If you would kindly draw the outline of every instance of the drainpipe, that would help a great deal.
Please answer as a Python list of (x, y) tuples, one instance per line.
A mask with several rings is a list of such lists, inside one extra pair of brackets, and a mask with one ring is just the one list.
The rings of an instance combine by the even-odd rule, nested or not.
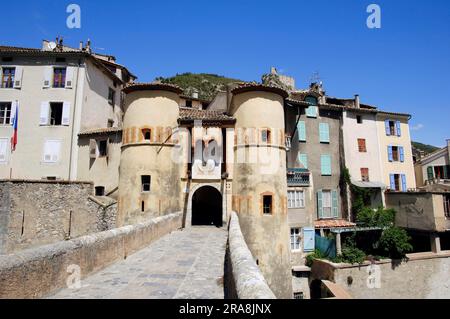
[(72, 108), (72, 124), (71, 137), (70, 148), (69, 163), (68, 180), (71, 181), (72, 157), (73, 155), (73, 150), (74, 144), (73, 146), (74, 141), (75, 123), (75, 117), (77, 105), (77, 99), (79, 80), (79, 75), (81, 63), (80, 59), (78, 62), (76, 81), (75, 93), (74, 100), (74, 104)]

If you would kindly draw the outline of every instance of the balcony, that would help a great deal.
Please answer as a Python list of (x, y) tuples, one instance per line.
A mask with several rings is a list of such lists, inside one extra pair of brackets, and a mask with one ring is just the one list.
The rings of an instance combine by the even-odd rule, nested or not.
[(307, 169), (297, 168), (288, 168), (287, 171), (287, 180), (288, 186), (309, 186), (310, 184), (310, 173)]

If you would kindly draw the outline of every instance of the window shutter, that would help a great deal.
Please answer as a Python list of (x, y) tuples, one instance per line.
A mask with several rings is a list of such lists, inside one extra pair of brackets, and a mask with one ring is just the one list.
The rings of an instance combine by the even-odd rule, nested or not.
[(41, 103), (40, 114), (40, 119), (39, 124), (42, 125), (48, 125), (49, 123), (49, 118), (50, 106), (49, 102), (43, 102)]
[(49, 88), (51, 87), (51, 83), (53, 74), (53, 67), (49, 66), (46, 66), (44, 72), (44, 80), (43, 87), (45, 88)]
[(329, 125), (326, 123), (320, 123), (319, 126), (319, 130), (320, 142), (328, 143), (330, 141), (329, 136)]
[(434, 178), (434, 171), (432, 166), (428, 166), (427, 169), (428, 180), (433, 180)]
[(332, 175), (331, 164), (331, 156), (329, 155), (322, 155), (321, 158), (321, 171), (322, 175)]
[(399, 136), (401, 136), (401, 123), (400, 121), (396, 121), (395, 127), (396, 125), (396, 130), (397, 136), (401, 137)]
[(71, 125), (70, 124), (70, 108), (71, 104), (68, 102), (64, 102), (63, 105), (62, 121), (62, 125), (67, 126)]
[(59, 161), (60, 154), (60, 150), (61, 144), (59, 141), (52, 141), (51, 146), (51, 154), (52, 158), (51, 161), (55, 163)]
[(442, 178), (447, 179), (449, 179), (450, 178), (449, 174), (449, 170), (450, 166), (448, 165), (447, 165), (443, 167), (444, 177)]
[(385, 120), (385, 125), (386, 135), (388, 136), (392, 135), (390, 133), (390, 127), (389, 122), (390, 122), (389, 120)]
[(307, 117), (311, 117), (316, 118), (317, 116), (317, 106), (311, 105), (313, 106), (309, 106), (306, 110), (306, 113)]
[(18, 65), (15, 69), (15, 73), (14, 88), (19, 89), (22, 87), (22, 81), (23, 67), (19, 66)]
[(90, 159), (95, 159), (97, 156), (97, 143), (95, 139), (90, 139), (89, 144), (89, 155)]
[(300, 164), (304, 167), (302, 168), (308, 169), (308, 159), (307, 154), (299, 154), (299, 160)]
[(391, 145), (389, 146), (388, 147), (388, 158), (389, 162), (393, 162), (393, 149)]
[(332, 193), (332, 213), (334, 218), (338, 218), (339, 216), (338, 196), (338, 194), (336, 190), (333, 190)]
[(404, 149), (403, 147), (399, 147), (400, 159), (401, 162), (404, 162)]
[(313, 228), (305, 228), (307, 227), (303, 228), (303, 238), (304, 246), (303, 248), (304, 252), (311, 252), (315, 250), (315, 229)]
[(306, 129), (305, 122), (303, 121), (299, 121), (298, 123), (297, 130), (298, 128), (299, 141), (305, 142), (306, 140)]
[(72, 67), (67, 67), (66, 72), (66, 80), (65, 87), (70, 89), (73, 88), (73, 84), (74, 70), (76, 68)]
[(52, 150), (51, 141), (46, 141), (44, 145), (44, 162), (48, 163), (51, 162), (52, 158)]
[(0, 139), (0, 162), (4, 162), (3, 163), (7, 161), (7, 157), (8, 143), (8, 139)]
[(322, 190), (319, 190), (317, 193), (318, 217), (319, 219), (323, 218), (323, 197)]
[(406, 176), (407, 175), (403, 174), (401, 175), (402, 185), (402, 191), (406, 192), (407, 191)]
[(395, 183), (395, 176), (394, 174), (390, 174), (390, 189), (392, 190), (396, 190)]

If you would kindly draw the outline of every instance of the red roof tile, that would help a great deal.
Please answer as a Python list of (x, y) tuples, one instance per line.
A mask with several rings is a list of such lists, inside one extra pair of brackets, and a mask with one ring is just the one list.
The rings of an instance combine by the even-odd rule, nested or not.
[(345, 228), (356, 227), (356, 224), (345, 220), (339, 219), (332, 219), (328, 220), (319, 220), (315, 221), (315, 228), (322, 228), (326, 229), (331, 228)]

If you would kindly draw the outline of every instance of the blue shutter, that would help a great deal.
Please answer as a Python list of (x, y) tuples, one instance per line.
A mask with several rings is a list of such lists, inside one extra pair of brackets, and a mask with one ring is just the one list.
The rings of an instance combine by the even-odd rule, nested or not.
[(319, 126), (319, 130), (320, 142), (323, 143), (328, 143), (330, 142), (329, 129), (329, 124), (325, 123), (320, 123)]
[(402, 187), (402, 191), (406, 192), (407, 191), (406, 176), (407, 175), (403, 174), (401, 175)]
[(396, 190), (395, 183), (395, 176), (394, 174), (390, 174), (390, 189), (392, 190)]
[(400, 161), (403, 162), (404, 162), (404, 149), (403, 147), (399, 147), (400, 157)]
[(299, 138), (299, 141), (305, 142), (306, 140), (306, 129), (305, 122), (303, 121), (299, 121), (297, 126)]
[(397, 136), (401, 136), (401, 125), (400, 121), (396, 121), (396, 124), (395, 122)]
[(327, 176), (328, 176), (332, 175), (331, 164), (331, 156), (329, 155), (322, 155), (321, 158), (321, 174)]
[(307, 154), (299, 154), (298, 157), (298, 159), (300, 163), (303, 167), (303, 168), (308, 169), (308, 159)]
[(319, 190), (317, 193), (317, 199), (318, 217), (319, 219), (323, 218), (323, 205), (322, 190)]
[(304, 246), (303, 248), (304, 252), (311, 252), (315, 250), (315, 229), (313, 228), (308, 228), (304, 227), (303, 230)]
[(388, 136), (392, 135), (390, 133), (390, 127), (389, 122), (390, 122), (389, 120), (385, 120), (386, 135)]
[(333, 190), (332, 193), (332, 214), (334, 218), (338, 218), (339, 216), (339, 211), (338, 198), (338, 194), (336, 190)]
[(391, 145), (389, 145), (388, 148), (388, 158), (389, 162), (393, 162), (393, 149)]

